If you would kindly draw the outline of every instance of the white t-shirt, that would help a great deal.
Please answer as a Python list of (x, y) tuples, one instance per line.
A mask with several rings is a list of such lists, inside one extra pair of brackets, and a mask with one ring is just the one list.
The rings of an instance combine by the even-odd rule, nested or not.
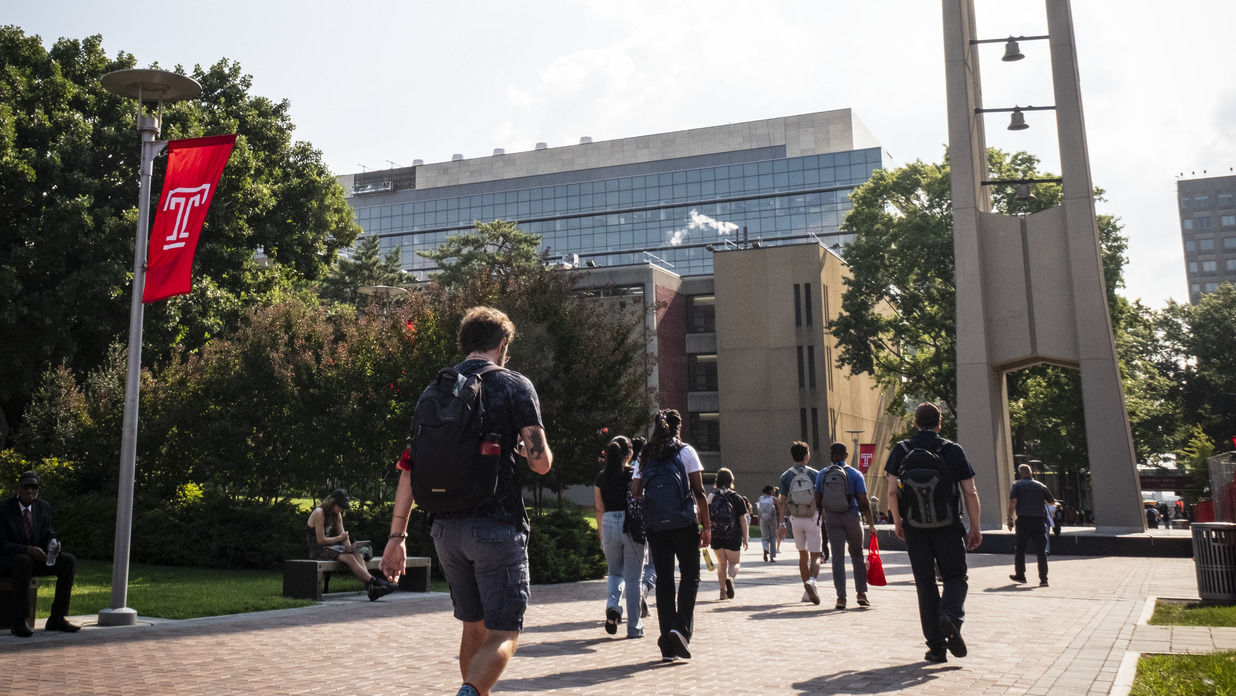
[[(692, 473), (697, 472), (702, 472), (703, 468), (697, 453), (692, 446), (684, 444), (679, 454), (681, 460), (688, 476)], [(641, 478), (640, 460), (633, 463), (634, 468), (633, 479), (637, 479)]]

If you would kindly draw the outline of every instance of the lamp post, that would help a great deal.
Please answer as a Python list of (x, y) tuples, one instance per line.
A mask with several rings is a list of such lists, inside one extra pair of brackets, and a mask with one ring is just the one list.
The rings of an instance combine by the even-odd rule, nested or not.
[(395, 286), (379, 285), (374, 286), (362, 286), (358, 288), (358, 292), (365, 295), (380, 298), (381, 302), (380, 307), (380, 314), (384, 316), (387, 315), (390, 303), (392, 298), (401, 296), (407, 294), (407, 289)]
[[(200, 96), (201, 87), (195, 80), (179, 74), (154, 69), (128, 69), (108, 73), (101, 78), (102, 86), (110, 92), (137, 99), (137, 125), (141, 146), (139, 178), (139, 200), (129, 332), (128, 353), (117, 507), (111, 600), (110, 608), (99, 611), (98, 623), (106, 626), (136, 624), (136, 612), (126, 606), (131, 534), (143, 319), (144, 307), (141, 298), (144, 286), (146, 265), (150, 189), (154, 158), (166, 147), (166, 142), (157, 140), (161, 127), (163, 103)], [(157, 115), (149, 118), (143, 114), (143, 101), (156, 101)]]

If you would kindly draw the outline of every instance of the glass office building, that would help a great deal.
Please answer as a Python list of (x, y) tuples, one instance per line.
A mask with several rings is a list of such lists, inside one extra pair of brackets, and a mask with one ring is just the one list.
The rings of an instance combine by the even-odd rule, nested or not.
[(712, 274), (712, 247), (750, 244), (775, 245), (819, 241), (830, 247), (849, 241), (837, 229), (850, 207), (849, 193), (884, 165), (884, 153), (848, 109), (663, 134), (554, 148), (540, 144), (532, 151), (434, 163), (340, 177), (365, 234), (381, 237), (383, 253), (401, 246), (404, 268), (422, 280), (434, 266), (416, 252), (435, 249), (449, 236), (470, 231), (474, 221), (511, 220), (526, 232), (539, 234), (553, 259), (576, 265), (614, 266), (653, 262), (681, 276)]

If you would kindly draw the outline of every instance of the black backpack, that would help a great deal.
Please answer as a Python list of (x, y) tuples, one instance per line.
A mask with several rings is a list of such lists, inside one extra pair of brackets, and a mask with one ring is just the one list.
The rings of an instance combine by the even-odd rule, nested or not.
[(709, 512), (712, 540), (719, 544), (731, 544), (741, 539), (741, 533), (734, 509), (734, 498), (736, 494), (726, 489), (716, 489), (709, 504)]
[(469, 510), (492, 500), (496, 493), (500, 452), (500, 435), (484, 429), (483, 375), (504, 369), (490, 363), (475, 373), (462, 373), (453, 367), (443, 368), (422, 393), (415, 408), (409, 436), (408, 452), (412, 467), (412, 491), (415, 502), (428, 513), (448, 513)]
[(911, 448), (909, 441), (901, 441), (898, 446), (906, 452), (899, 470), (899, 509), (905, 524), (917, 528), (938, 528), (952, 525), (959, 521), (959, 504), (960, 494), (958, 483), (954, 480), (940, 454), (944, 447), (951, 445), (950, 441), (940, 438), (933, 450), (921, 447)]
[(673, 530), (696, 524), (693, 496), (685, 468), (678, 455), (679, 450), (669, 459), (649, 459), (641, 463), (640, 470), (644, 501), (645, 528), (649, 531)]

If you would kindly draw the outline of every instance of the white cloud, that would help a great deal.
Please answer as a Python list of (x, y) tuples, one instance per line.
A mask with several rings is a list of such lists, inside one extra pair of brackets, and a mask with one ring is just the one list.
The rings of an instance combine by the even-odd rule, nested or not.
[(738, 224), (727, 221), (720, 221), (692, 209), (690, 213), (690, 220), (686, 226), (675, 230), (669, 236), (669, 245), (676, 246), (683, 244), (691, 232), (712, 232), (719, 236), (730, 234), (738, 229)]

